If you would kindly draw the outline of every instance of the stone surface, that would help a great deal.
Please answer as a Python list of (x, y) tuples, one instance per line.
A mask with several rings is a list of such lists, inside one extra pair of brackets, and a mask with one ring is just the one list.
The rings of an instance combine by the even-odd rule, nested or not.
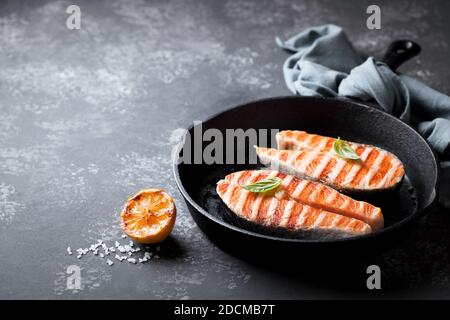
[[(403, 38), (415, 39), (424, 48), (420, 56), (400, 69), (449, 94), (448, 69), (450, 23), (446, 14), (450, 9), (449, 1), (377, 1), (382, 9), (382, 30), (367, 30), (365, 10), (371, 1), (231, 1), (79, 1), (82, 14), (81, 30), (68, 31), (65, 24), (68, 1), (1, 2), (0, 10), (0, 298), (159, 298), (163, 299), (212, 298), (236, 298), (427, 297), (450, 297), (450, 213), (442, 209), (424, 219), (402, 246), (372, 260), (381, 267), (383, 274), (381, 293), (367, 291), (365, 266), (353, 266), (346, 272), (335, 270), (334, 266), (306, 275), (279, 272), (240, 260), (223, 252), (206, 239), (192, 220), (176, 187), (171, 173), (171, 153), (178, 129), (239, 103), (261, 98), (289, 94), (283, 80), (281, 68), (287, 54), (275, 46), (275, 36), (288, 37), (310, 26), (329, 22), (344, 26), (358, 50), (380, 57), (391, 40)], [(125, 200), (142, 187), (163, 187), (174, 196), (180, 212), (172, 238), (161, 246), (160, 258), (137, 264), (115, 261), (111, 267), (99, 256), (87, 255), (77, 260), (75, 250), (86, 247), (100, 239), (112, 246), (116, 240), (125, 243), (118, 225), (118, 214)], [(68, 290), (66, 269), (72, 264), (81, 267), (81, 290)], [(72, 246), (73, 256), (66, 253), (67, 246)]]

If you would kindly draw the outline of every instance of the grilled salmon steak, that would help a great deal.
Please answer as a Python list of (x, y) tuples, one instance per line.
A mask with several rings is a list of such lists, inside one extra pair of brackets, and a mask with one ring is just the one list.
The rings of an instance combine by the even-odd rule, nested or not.
[(335, 152), (333, 145), (336, 139), (313, 134), (309, 134), (303, 131), (282, 131), (277, 134), (278, 150), (269, 148), (255, 148), (262, 163), (270, 165), (280, 171), (292, 174), (298, 177), (302, 177), (322, 182), (341, 191), (371, 191), (384, 190), (393, 188), (401, 182), (405, 173), (404, 166), (396, 156), (389, 152), (373, 146), (348, 142), (348, 144), (361, 159), (355, 160), (343, 158)]
[[(345, 237), (370, 233), (383, 227), (383, 216), (380, 209), (370, 204), (352, 199), (325, 185), (315, 182), (301, 179), (273, 170), (246, 170), (227, 175), (224, 179), (219, 181), (217, 185), (217, 192), (226, 205), (238, 216), (252, 222), (273, 228), (283, 228), (293, 231), (308, 231), (324, 235), (336, 237)], [(272, 177), (278, 177), (282, 182), (275, 193), (257, 193), (246, 190), (244, 186)]]

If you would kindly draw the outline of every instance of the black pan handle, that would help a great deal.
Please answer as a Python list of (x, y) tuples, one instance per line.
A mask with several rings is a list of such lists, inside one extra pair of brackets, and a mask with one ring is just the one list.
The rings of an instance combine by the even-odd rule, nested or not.
[(417, 55), (421, 52), (421, 47), (416, 43), (410, 40), (399, 40), (391, 43), (386, 52), (382, 60), (385, 63), (394, 71), (402, 64), (413, 57)]

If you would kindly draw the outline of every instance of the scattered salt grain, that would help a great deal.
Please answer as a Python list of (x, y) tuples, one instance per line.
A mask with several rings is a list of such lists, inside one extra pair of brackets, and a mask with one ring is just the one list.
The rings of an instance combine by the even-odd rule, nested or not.
[(153, 258), (152, 257), (152, 253), (150, 252), (145, 252), (144, 254), (144, 258), (149, 259)]
[(81, 248), (77, 248), (79, 249), (76, 249), (76, 251), (78, 254), (79, 255), (84, 255), (88, 253), (89, 251), (89, 249), (85, 248), (86, 249)]
[(120, 237), (125, 238), (126, 238), (126, 235), (124, 234)]
[[(114, 256), (114, 258), (106, 258), (106, 263), (111, 267), (114, 263), (114, 259), (121, 262), (126, 260), (129, 263), (136, 264), (137, 262), (141, 263), (145, 263), (153, 258), (158, 258), (160, 257), (152, 252), (144, 251), (141, 247), (137, 247), (133, 241), (129, 241), (128, 244), (122, 244), (118, 241), (115, 241), (113, 246), (109, 247), (101, 240), (97, 240), (97, 243), (91, 244), (85, 248), (79, 248), (75, 250), (77, 254), (77, 259), (81, 259), (82, 257), (90, 252), (94, 255), (104, 258), (112, 253), (117, 252)], [(71, 247), (69, 246), (66, 250), (69, 255), (73, 254)], [(155, 251), (160, 252), (160, 246), (157, 246)], [(139, 256), (135, 253), (143, 251), (143, 254)], [(126, 238), (126, 235), (122, 235), (121, 238)], [(119, 251), (123, 255), (117, 254)]]
[(122, 257), (116, 254), (115, 256), (115, 260), (116, 259), (121, 262), (126, 259), (126, 257)]

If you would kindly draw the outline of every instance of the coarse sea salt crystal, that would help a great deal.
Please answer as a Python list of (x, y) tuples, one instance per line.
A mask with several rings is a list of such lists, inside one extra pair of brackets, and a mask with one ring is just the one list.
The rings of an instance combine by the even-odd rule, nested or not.
[(124, 234), (120, 237), (122, 238), (126, 238), (126, 235)]
[[(153, 258), (158, 258), (160, 257), (152, 252), (146, 251), (139, 247), (137, 247), (133, 241), (129, 241), (128, 244), (121, 245), (119, 241), (115, 241), (113, 246), (109, 247), (107, 245), (103, 240), (98, 240), (96, 243), (92, 244), (85, 248), (80, 248), (76, 249), (77, 254), (77, 258), (80, 259), (85, 255), (90, 252), (94, 255), (104, 258), (114, 252), (120, 252), (125, 255), (114, 254), (114, 258), (121, 262), (125, 260), (130, 263), (135, 264), (138, 262), (143, 264)], [(143, 256), (139, 258), (140, 257), (133, 257), (134, 253), (144, 251)], [(111, 266), (114, 262), (110, 259), (106, 258), (106, 263)], [(67, 249), (67, 254), (72, 255), (73, 254), (70, 245)], [(156, 251), (160, 251), (160, 246), (156, 246)], [(98, 252), (101, 246), (103, 252)], [(126, 235), (122, 235), (122, 238), (126, 238)]]
[(144, 258), (149, 259), (153, 258), (152, 257), (152, 253), (148, 252), (145, 252), (144, 254)]

